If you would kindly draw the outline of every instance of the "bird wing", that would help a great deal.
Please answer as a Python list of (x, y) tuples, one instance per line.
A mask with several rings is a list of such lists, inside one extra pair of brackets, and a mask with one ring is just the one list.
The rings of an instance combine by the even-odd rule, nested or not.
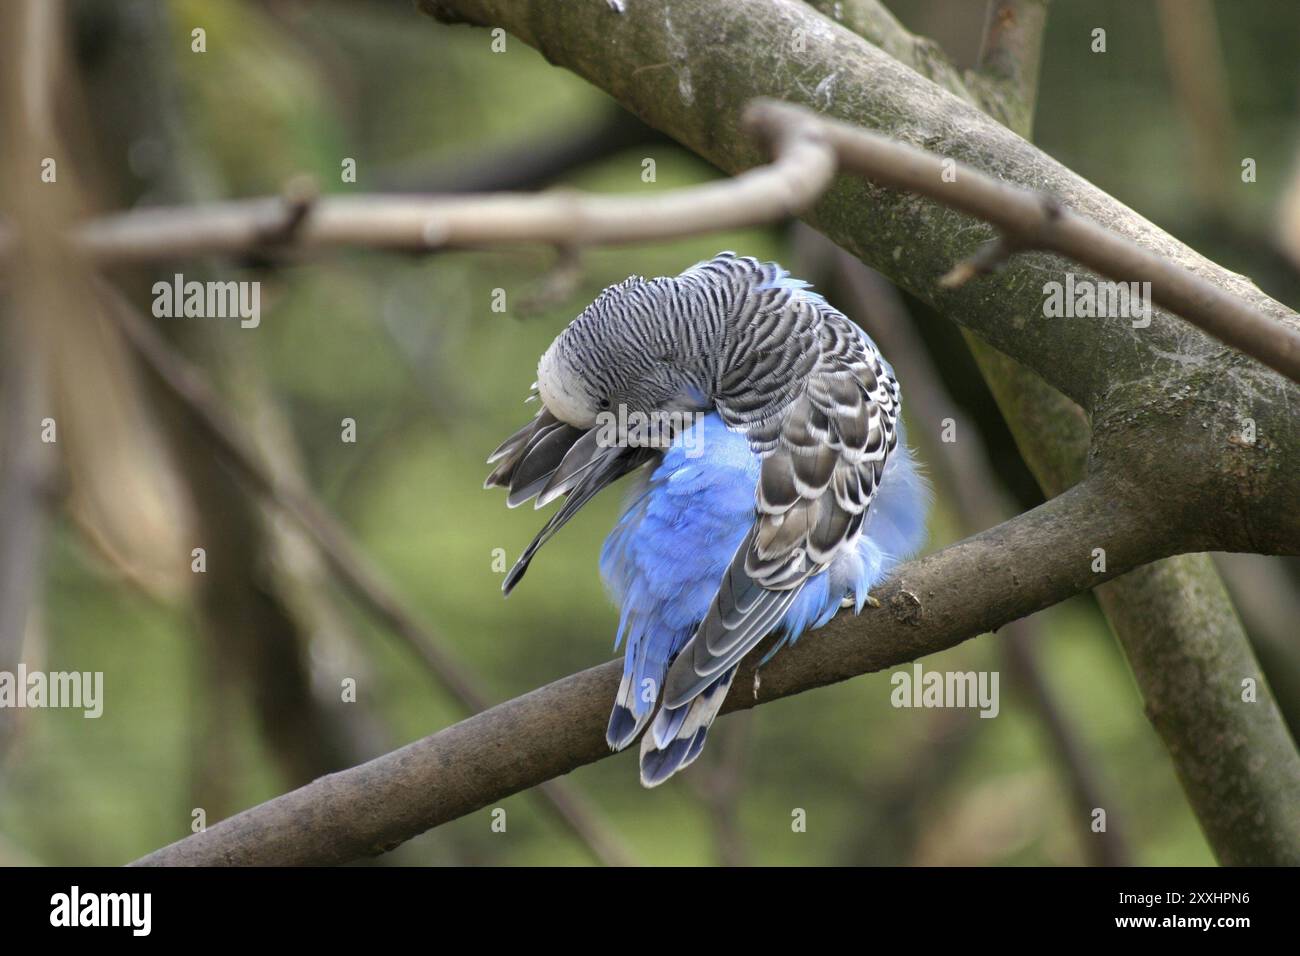
[(754, 523), (730, 564), (708, 613), (671, 667), (665, 682), (664, 706), (679, 708), (708, 687), (721, 674), (738, 663), (780, 621), (810, 577), (826, 569), (841, 551), (855, 545), (887, 460), (895, 446), (900, 394), (892, 372), (865, 336), (844, 317), (827, 306), (793, 300), (783, 307), (818, 309), (820, 321), (810, 325), (796, 316), (787, 322), (786, 335), (763, 336), (788, 350), (805, 349), (815, 356), (801, 389), (774, 413), (760, 418), (753, 413), (762, 406), (764, 366), (797, 368), (802, 359), (759, 354), (752, 364), (755, 372), (720, 397), (719, 410), (726, 422), (746, 432), (752, 447), (762, 458)]
[(496, 466), (484, 483), (485, 488), (500, 486), (508, 488), (507, 506), (514, 508), (533, 498), (538, 509), (562, 494), (566, 496), (565, 502), (551, 517), (508, 573), (503, 584), (503, 591), (507, 595), (522, 578), (537, 551), (592, 498), (601, 490), (656, 456), (655, 449), (602, 444), (599, 440), (600, 428), (584, 430), (564, 423), (543, 407), (532, 420), (507, 439), (489, 456), (488, 463)]

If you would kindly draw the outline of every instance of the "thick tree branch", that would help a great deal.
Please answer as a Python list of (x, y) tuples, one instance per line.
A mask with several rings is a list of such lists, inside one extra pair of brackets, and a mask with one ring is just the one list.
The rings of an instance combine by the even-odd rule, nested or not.
[(984, 110), (1000, 122), (1023, 135), (1029, 127), (1034, 108), (1042, 30), (1046, 20), (1047, 0), (993, 0), (988, 4), (979, 67), (964, 73), (951, 63), (942, 48), (931, 39), (913, 34), (878, 0), (805, 0), (808, 4), (952, 94)]
[(961, 71), (951, 64), (940, 46), (932, 40), (910, 33), (880, 0), (805, 0), (810, 6), (839, 23), (942, 88), (974, 104), (976, 99), (967, 86)]
[[(754, 165), (762, 155), (743, 134), (742, 111), (748, 99), (763, 95), (813, 107), (825, 115), (875, 129), (893, 139), (935, 151), (998, 179), (1049, 193), (1080, 216), (1208, 278), (1263, 311), (1295, 327), (1300, 319), (1241, 278), (1205, 260), (979, 111), (800, 2), (789, 0), (734, 0), (722, 6), (705, 0), (628, 4), (625, 15), (613, 14), (601, 0), (572, 0), (561, 5), (534, 0), (425, 0), (423, 7), (442, 20), (504, 27), (557, 63), (582, 75), (646, 120), (732, 173)], [(935, 274), (961, 259), (988, 234), (948, 208), (918, 201), (913, 194), (883, 192), (842, 177), (807, 215), (812, 224), (909, 291), (950, 314), (1032, 368), (1089, 409), (1117, 378), (1166, 372), (1173, 377), (1222, 360), (1222, 347), (1188, 334), (1181, 324), (1159, 310), (1148, 328), (1132, 329), (1125, 322), (1055, 322), (1042, 317), (1044, 278), (1061, 277), (1061, 266), (1041, 257), (1025, 257), (992, 288), (972, 286), (946, 293), (934, 287)]]
[[(1225, 862), (1281, 862), (1299, 855), (1297, 809), (1283, 795), (1300, 785), (1300, 762), (1266, 687), (1252, 708), (1243, 710), (1233, 679), (1259, 671), (1253, 653), (1206, 556), (1184, 555), (1159, 561), (1107, 584), (1098, 591), (1103, 609), (1133, 667), (1155, 728), (1168, 748), (1185, 789), (1218, 858)], [(1025, 368), (968, 336), (974, 353), (1027, 460), (1047, 495), (1056, 494), (1083, 475), (1091, 437), (1089, 425), (1074, 405)], [(991, 18), (980, 67), (1006, 72), (985, 60), (1001, 48), (1020, 64), (1020, 95), (1025, 102), (1033, 103), (1037, 74), (1024, 65), (1037, 62), (1043, 22), (1035, 0), (995, 0), (1005, 15)], [(1212, 660), (1222, 669), (1208, 679), (1190, 662)], [(1032, 110), (1023, 110), (1013, 128), (1027, 136), (1032, 120)], [(1009, 35), (1000, 20), (1036, 25), (1036, 29)], [(1231, 730), (1213, 739), (1203, 732), (1208, 722)], [(1158, 622), (1159, 641), (1151, 640), (1152, 622)], [(1015, 99), (1017, 87), (1013, 82), (1003, 92)], [(1249, 759), (1251, 754), (1269, 754), (1267, 761)]]
[[(562, 679), (358, 767), (323, 778), (159, 850), (137, 862), (152, 865), (333, 865), (390, 849), (417, 834), (611, 754), (603, 738), (609, 705), (621, 674), (621, 662), (613, 661)], [(1026, 514), (938, 552), (901, 566), (891, 581), (876, 592), (883, 606), (858, 616), (842, 613), (828, 625), (772, 660), (755, 690), (752, 654), (742, 667), (723, 710), (743, 709), (932, 654), (1057, 602), (1178, 546), (1167, 523), (1151, 519), (1146, 505), (1127, 500), (1122, 490), (1097, 476)], [(1091, 547), (1106, 547), (1109, 570), (1099, 575), (1091, 570)]]
[(1169, 751), (1183, 788), (1218, 860), (1225, 865), (1300, 865), (1300, 757), (1231, 601), (1208, 555), (1196, 554), (1167, 559), (1133, 571), (1097, 590), (1098, 600), (1119, 637), (1151, 721)]

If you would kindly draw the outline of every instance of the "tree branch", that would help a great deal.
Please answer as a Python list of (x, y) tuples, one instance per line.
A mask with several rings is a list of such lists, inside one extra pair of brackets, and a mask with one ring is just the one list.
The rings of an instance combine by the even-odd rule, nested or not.
[[(974, 423), (965, 421), (926, 353), (926, 347), (911, 327), (912, 321), (897, 291), (883, 278), (846, 253), (831, 246), (835, 275), (861, 316), (868, 317), (867, 330), (890, 358), (901, 382), (906, 383), (909, 421), (924, 423), (922, 439), (943, 497), (951, 500), (967, 534), (1005, 520), (1017, 511), (994, 469), (991, 458)], [(1038, 661), (1037, 648), (1041, 634), (1037, 616), (1010, 622), (1003, 630), (1002, 655), (1007, 667), (1022, 686), (1063, 769), (1066, 783), (1075, 801), (1074, 827), (1086, 858), (1098, 865), (1113, 866), (1131, 863), (1131, 852), (1119, 824), (1120, 814), (1111, 809), (1106, 830), (1095, 834), (1090, 828), (1092, 810), (1099, 807), (1113, 807), (1084, 744), (1054, 696)], [(936, 442), (933, 438), (945, 418), (953, 419), (956, 441)]]
[(811, 6), (827, 17), (834, 20), (942, 88), (974, 104), (976, 99), (967, 86), (961, 71), (951, 64), (939, 45), (931, 39), (911, 34), (880, 0), (804, 0)]
[(967, 81), (978, 90), (979, 104), (1011, 129), (1027, 136), (1031, 127), (1037, 95), (1043, 34), (1047, 21), (1048, 0), (989, 0), (985, 28), (977, 69)]
[[(601, 0), (572, 0), (561, 5), (533, 0), (424, 0), (423, 8), (444, 21), (502, 27), (611, 94), (626, 107), (725, 170), (733, 172), (753, 166), (762, 156), (743, 133), (742, 108), (756, 95), (812, 106), (825, 115), (872, 128), (894, 139), (941, 153), (997, 179), (1041, 190), (1084, 217), (1202, 275), (1295, 327), (1300, 319), (1242, 279), (1205, 260), (976, 109), (804, 5), (783, 0), (734, 0), (721, 6), (708, 0), (631, 4), (623, 15), (613, 14)], [(1199, 341), (1161, 311), (1146, 330), (1106, 322), (1061, 323), (1042, 320), (1044, 266), (1060, 267), (1036, 256), (1001, 277), (996, 289), (970, 286), (947, 294), (934, 287), (935, 272), (962, 258), (984, 233), (954, 212), (903, 193), (880, 192), (842, 176), (805, 217), (811, 224), (909, 291), (972, 328), (1003, 351), (1030, 366), (1089, 410), (1117, 378), (1165, 372), (1174, 377), (1222, 359), (1222, 348), (1207, 340)], [(1024, 317), (1014, 326), (1006, 321), (1009, 314)]]
[(1182, 786), (1217, 858), (1225, 865), (1300, 865), (1300, 757), (1245, 633), (1209, 555), (1195, 554), (1168, 559), (1136, 570), (1097, 590), (1098, 599), (1120, 638), (1150, 720), (1169, 751)]
[[(1021, 256), (993, 282), (971, 284), (945, 292), (934, 284), (934, 273), (961, 256), (953, 240), (970, 234), (967, 222), (942, 206), (917, 201), (912, 191), (874, 190), (841, 178), (810, 215), (834, 238), (1079, 402), (1101, 425), (1094, 455), (1149, 469), (1139, 480), (1178, 486), (1190, 515), (1205, 526), (1202, 546), (1287, 554), (1300, 549), (1300, 511), (1293, 508), (1300, 470), (1277, 465), (1300, 456), (1300, 425), (1292, 413), (1295, 386), (1248, 364), (1160, 310), (1145, 329), (1126, 322), (1043, 320), (1042, 257)], [(552, 196), (475, 200), (385, 201), (375, 208), (360, 200), (321, 200), (286, 237), (291, 212), (281, 200), (226, 204), (192, 218), (188, 211), (130, 213), (90, 226), (89, 245), (149, 256), (202, 248), (248, 249), (248, 244), (378, 242), (400, 247), (451, 241), (504, 241), (508, 238), (613, 241), (732, 224), (800, 206), (816, 194), (831, 161), (807, 114), (773, 105), (771, 128), (786, 133), (776, 164), (727, 182), (654, 200), (596, 199), (595, 220), (568, 221), (572, 201)], [(998, 177), (1044, 185), (1079, 211), (1078, 216), (1052, 216), (1038, 203), (1016, 205), (1011, 224), (1046, 244), (1103, 238), (1103, 259), (1123, 270), (1129, 266), (1127, 238), (1144, 247), (1137, 259), (1154, 270), (1159, 299), (1180, 305), (1220, 333), (1291, 369), (1299, 319), (1243, 280), (1205, 261), (983, 116), (806, 8), (773, 0), (738, 0), (720, 11), (726, 25), (739, 29), (736, 10), (771, 16), (784, 28), (806, 33), (808, 61), (844, 85), (835, 100), (886, 118), (893, 135), (970, 153)], [(724, 135), (740, 125), (736, 70), (763, 79), (744, 88), (770, 85), (762, 50), (738, 41), (678, 68), (709, 84), (708, 108), (660, 115), (659, 98), (683, 95), (651, 77), (677, 60), (644, 62), (644, 71), (607, 62), (609, 44), (589, 34), (598, 25), (626, 35), (633, 61), (647, 60), (665, 41), (660, 22), (640, 15), (653, 4), (636, 5), (610, 23), (600, 7), (599, 24), (566, 20), (588, 3), (580, 0), (519, 19), (533, 5), (527, 0), (441, 0), (432, 6), (441, 16), (504, 17), (531, 42), (604, 84), (703, 153), (730, 167), (747, 164), (754, 150), (747, 137)], [(908, 190), (936, 188), (935, 157), (914, 165), (919, 153), (834, 122), (821, 128), (845, 149), (847, 161)], [(943, 196), (966, 196), (964, 207), (997, 221), (1010, 187), (967, 171)], [(861, 153), (871, 142), (914, 164), (881, 170)], [(1235, 439), (1246, 416), (1267, 439), (1248, 448)], [(930, 245), (924, 256), (900, 254), (919, 241)], [(691, 217), (717, 203), (721, 218)], [(450, 219), (429, 219), (435, 208), (457, 211)], [(705, 135), (699, 124), (707, 118), (723, 130)], [(641, 224), (616, 222), (622, 216), (641, 217)], [(975, 199), (963, 189), (974, 175)], [(800, 162), (816, 167), (814, 174), (800, 173)], [(789, 78), (798, 97), (808, 92)]]
[[(621, 675), (622, 662), (612, 661), (554, 682), (356, 768), (327, 776), (144, 857), (139, 865), (334, 865), (388, 850), (417, 834), (611, 754), (603, 738), (609, 705)], [(1167, 523), (1151, 519), (1148, 504), (1128, 501), (1119, 489), (1098, 476), (1010, 521), (899, 568), (891, 581), (876, 592), (883, 608), (855, 616), (844, 612), (815, 634), (782, 652), (764, 668), (758, 689), (754, 690), (754, 653), (743, 663), (723, 711), (744, 709), (932, 654), (1060, 601), (1175, 547)], [(1108, 571), (1094, 575), (1090, 547), (1107, 548)]]
[[(946, 168), (943, 158), (844, 123), (823, 120), (820, 132), (834, 149), (842, 169), (884, 185), (931, 198), (990, 223), (1000, 230), (1001, 238), (950, 270), (939, 282), (947, 288), (958, 288), (977, 275), (987, 274), (1013, 254), (1034, 251), (1056, 252), (1116, 281), (1150, 281), (1153, 301), (1249, 356), (1300, 383), (1300, 328), (1278, 321), (1198, 275), (1064, 208), (1054, 198), (1014, 187), (964, 167)], [(813, 120), (808, 110), (767, 100), (752, 107), (753, 126), (768, 133)]]
[[(1114, 322), (1042, 323), (1042, 275), (1060, 275), (1060, 264), (1044, 256), (1018, 256), (993, 282), (969, 283), (944, 292), (933, 284), (938, 265), (951, 264), (970, 250), (970, 224), (944, 207), (842, 177), (808, 215), (837, 240), (1077, 399), (1097, 422), (1092, 478), (1037, 510), (906, 567), (885, 593), (890, 608), (857, 628), (843, 616), (764, 670), (763, 701), (934, 651), (1096, 583), (1080, 553), (1105, 548), (1109, 576), (1163, 554), (1204, 545), (1294, 551), (1299, 540), (1294, 464), (1300, 445), (1293, 413), (1295, 386), (1246, 362), (1162, 312), (1141, 330)], [(1185, 267), (1293, 334), (1298, 318), (1243, 280), (1201, 258), (974, 110), (802, 6), (778, 0), (737, 0), (720, 8), (701, 0), (679, 0), (670, 23), (661, 4), (637, 4), (620, 16), (594, 0), (559, 5), (528, 0), (430, 0), (425, 5), (441, 18), (502, 25), (607, 90), (643, 117), (732, 172), (752, 166), (759, 153), (741, 133), (741, 103), (756, 91), (813, 103), (825, 111), (886, 129), (894, 138), (951, 155), (1002, 179), (1043, 188), (1099, 226), (1137, 244), (1166, 268)], [(601, 756), (600, 732), (617, 665), (605, 665), (503, 705), (390, 756), (327, 778), (152, 855), (148, 861), (331, 862), (374, 849)], [(211, 228), (221, 242), (296, 242), (322, 226), (313, 208), (292, 231), (282, 202), (246, 231)], [(1059, 219), (1039, 208), (1017, 220), (1026, 238), (1062, 242)], [(438, 225), (383, 216), (419, 248), (447, 240)], [(1194, 312), (1203, 305), (1183, 277), (1161, 274), (1166, 299)], [(1256, 419), (1268, 440), (1252, 452), (1231, 446), (1243, 414)], [(580, 241), (622, 241), (630, 226), (584, 232)], [(336, 242), (373, 233), (326, 218)], [(785, 46), (798, 33), (808, 46), (791, 61)], [(1252, 345), (1263, 347), (1258, 320), (1244, 333)], [(729, 706), (752, 705), (745, 691), (736, 691)], [(503, 227), (482, 241), (519, 237)], [(825, 159), (825, 147), (810, 135), (808, 145)], [(1288, 335), (1279, 362), (1294, 359)], [(412, 805), (427, 790), (435, 805)], [(522, 238), (555, 239), (543, 229)], [(173, 221), (171, 239), (186, 239)], [(720, 29), (732, 42), (713, 42)], [(872, 635), (864, 651), (860, 630)]]
[[(1300, 781), (1300, 764), (1278, 708), (1265, 685), (1254, 707), (1245, 712), (1234, 679), (1259, 672), (1254, 654), (1212, 565), (1204, 555), (1183, 555), (1161, 560), (1099, 588), (1098, 600), (1136, 675), (1145, 704), (1216, 856), (1224, 863), (1281, 862), (1299, 855), (1298, 816), (1278, 791), (1294, 791)], [(1017, 364), (974, 342), (976, 356), (1044, 491), (1053, 495), (1083, 475), (1091, 430), (1072, 404)], [(1226, 668), (1209, 681), (1188, 670), (1187, 662), (1212, 658)], [(1032, 34), (1022, 34), (1012, 50), (1025, 60), (1038, 61)], [(1231, 732), (1207, 747), (1206, 723), (1232, 728)], [(998, 0), (1024, 23), (1023, 9), (1037, 0)], [(1032, 102), (1037, 76), (1022, 70), (1025, 95)], [(990, 37), (985, 44), (985, 57), (1006, 40)], [(1017, 130), (1027, 134), (1033, 116), (1027, 113)], [(1270, 754), (1267, 764), (1247, 759), (1246, 754)], [(1160, 641), (1152, 641), (1152, 622), (1159, 622)]]
[(307, 200), (300, 195), (139, 210), (115, 214), (88, 223), (78, 231), (74, 246), (90, 260), (103, 264), (168, 260), (206, 254), (244, 254), (281, 249), (321, 249), (354, 246), (417, 251), (501, 243), (543, 242), (568, 246), (652, 241), (766, 223), (799, 213), (823, 191), (834, 171), (833, 154), (817, 137), (815, 125), (799, 120), (772, 130), (774, 162), (735, 177), (705, 185), (654, 193), (645, 197), (585, 195), (574, 191), (555, 190), (541, 194), (501, 193), (462, 198), (379, 195), (333, 196)]
[(718, 183), (658, 195), (654, 200), (566, 195), (503, 194), (467, 199), (412, 199), (388, 196), (314, 198), (298, 188), (280, 199), (255, 199), (122, 213), (90, 222), (78, 231), (76, 245), (86, 257), (104, 263), (252, 252), (287, 246), (309, 249), (352, 245), (417, 250), (506, 242), (544, 241), (571, 246), (641, 241), (766, 222), (799, 212), (816, 199), (830, 180), (837, 156), (841, 168), (883, 185), (928, 197), (996, 226), (1002, 235), (940, 278), (941, 287), (955, 289), (1003, 264), (1012, 255), (1031, 251), (1056, 252), (1119, 282), (1150, 282), (1153, 301), (1227, 344), (1300, 383), (1300, 326), (1284, 323), (1203, 278), (1072, 212), (1052, 197), (1013, 187), (933, 154), (844, 123), (826, 120), (798, 107), (766, 100), (752, 105), (745, 122), (777, 145), (773, 164)]

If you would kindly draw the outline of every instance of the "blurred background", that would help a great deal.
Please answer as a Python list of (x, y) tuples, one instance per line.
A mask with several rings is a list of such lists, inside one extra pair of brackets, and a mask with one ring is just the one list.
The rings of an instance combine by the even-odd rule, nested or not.
[[(970, 422), (998, 500), (1023, 510), (1041, 500), (953, 324), (851, 269), (811, 233), (786, 225), (578, 255), (532, 248), (410, 256), (357, 252), (124, 270), (113, 278), (146, 314), (151, 283), (172, 277), (261, 280), (263, 321), (255, 331), (217, 320), (158, 321), (157, 329), (208, 377), (267, 472), (307, 483), (344, 527), (435, 653), (418, 654), (344, 584), (296, 524), (212, 452), (211, 440), (141, 370), (105, 324), (70, 304), (38, 409), (59, 419), (59, 458), (32, 497), (46, 518), (0, 507), (1, 559), (26, 561), (0, 621), (25, 620), (8, 648), (31, 669), (104, 672), (105, 713), (94, 721), (73, 710), (0, 711), (0, 864), (121, 864), (189, 833), (198, 807), (208, 823), (456, 722), (478, 701), (499, 702), (610, 657), (617, 616), (598, 583), (597, 553), (621, 503), (619, 493), (601, 497), (552, 542), (509, 602), (500, 597), (502, 574), (543, 520), (482, 489), (486, 454), (531, 414), (522, 403), (545, 345), (605, 286), (631, 274), (670, 275), (724, 248), (784, 263), (866, 327), (891, 320), (898, 328), (878, 333), (910, 396), (908, 429), (938, 486), (929, 547), (939, 548), (977, 529), (945, 490), (941, 418)], [(988, 634), (924, 662), (927, 669), (1001, 671), (1001, 712), (893, 709), (884, 672), (722, 719), (698, 765), (656, 791), (642, 790), (629, 752), (565, 777), (562, 814), (534, 791), (506, 800), (507, 832), (492, 832), (490, 808), (422, 835), (377, 864), (579, 864), (628, 860), (656, 864), (1208, 864), (1214, 862), (1104, 620), (1089, 595), (1037, 615), (1013, 643)], [(486, 31), (440, 26), (402, 2), (86, 1), (69, 3), (69, 53), (83, 92), (69, 131), (84, 210), (272, 194), (306, 174), (325, 192), (574, 188), (636, 194), (706, 182), (719, 174), (514, 38), (497, 54)], [(1283, 239), (1287, 217), (1300, 222), (1296, 134), (1300, 6), (1268, 1), (1136, 3), (1054, 3), (1046, 38), (1034, 141), (1047, 152), (1200, 251), (1300, 308), (1300, 274)], [(1300, 715), (1295, 566), (1276, 559), (1225, 558), (1222, 567), (1294, 734)], [(894, 0), (888, 6), (914, 31), (934, 38), (964, 67), (977, 57), (984, 3)], [(0, 366), (8, 409), (16, 408), (21, 362)], [(1088, 832), (1090, 799), (1108, 810), (1107, 838)], [(891, 341), (924, 358), (914, 387)], [(1107, 29), (1108, 54), (1090, 52), (1090, 31)], [(191, 574), (190, 549), (206, 549), (206, 574)], [(206, 29), (207, 53), (191, 53), (193, 27)], [(356, 184), (339, 181), (343, 159), (356, 160)], [(1257, 182), (1241, 182), (1242, 158), (1256, 160)], [(806, 810), (807, 832), (792, 832), (793, 809)], [(656, 181), (643, 182), (643, 158), (655, 159)], [(342, 700), (344, 679), (356, 680), (356, 702)], [(355, 442), (342, 441), (343, 419), (355, 420)], [(22, 444), (7, 432), (6, 462)]]

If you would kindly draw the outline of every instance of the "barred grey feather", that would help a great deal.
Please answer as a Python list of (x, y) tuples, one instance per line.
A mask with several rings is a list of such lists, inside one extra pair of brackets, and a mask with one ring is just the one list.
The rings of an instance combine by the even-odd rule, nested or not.
[(485, 481), (484, 488), (499, 486), (508, 488), (507, 506), (515, 507), (536, 496), (539, 507), (561, 493), (570, 495), (565, 505), (551, 517), (507, 575), (502, 589), (507, 595), (523, 576), (536, 552), (589, 500), (606, 486), (649, 460), (640, 450), (620, 447), (599, 447), (597, 429), (581, 430), (559, 420), (544, 406), (534, 418), (499, 446), (488, 458), (488, 463), (498, 463)]
[[(607, 486), (647, 462), (654, 454), (644, 449), (630, 449), (622, 447), (598, 447), (593, 451), (590, 466), (569, 493), (563, 505), (548, 521), (508, 573), (503, 584), (503, 591), (507, 596), (522, 578), (538, 550), (593, 497)], [(535, 488), (536, 483), (528, 487)]]
[(507, 501), (508, 507), (514, 508), (535, 496), (547, 483), (570, 449), (584, 433), (580, 430), (561, 421), (538, 428), (518, 457), (510, 477), (510, 489)]

